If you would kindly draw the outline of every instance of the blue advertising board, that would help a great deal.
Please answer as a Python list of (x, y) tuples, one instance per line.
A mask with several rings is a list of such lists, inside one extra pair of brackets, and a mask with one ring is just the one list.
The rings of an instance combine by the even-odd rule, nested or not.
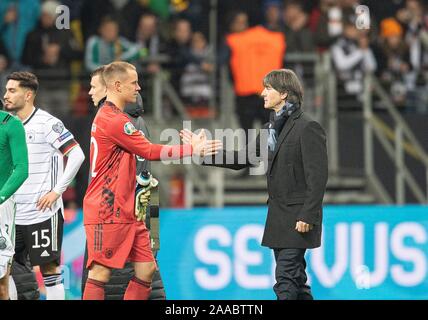
[[(316, 299), (428, 299), (427, 259), (428, 255), (428, 207), (418, 206), (330, 206), (325, 208), (323, 226), (323, 242), (320, 248), (309, 250), (306, 256), (309, 281)], [(169, 299), (275, 299), (273, 292), (275, 262), (271, 250), (260, 246), (267, 209), (263, 207), (235, 207), (222, 209), (163, 210), (161, 214), (161, 249), (158, 259)]]
[[(427, 271), (428, 245), (428, 206), (326, 206), (324, 211), (322, 247), (307, 251), (306, 257), (309, 280), (315, 299), (428, 299), (428, 275)], [(271, 249), (260, 246), (267, 212), (267, 207), (230, 207), (221, 209), (203, 208), (185, 210), (162, 209), (160, 214), (161, 244), (158, 260), (168, 299), (276, 299), (273, 291), (275, 267), (274, 259)], [(63, 249), (64, 273), (68, 299), (80, 299), (80, 280), (85, 240), (80, 211), (65, 226)]]

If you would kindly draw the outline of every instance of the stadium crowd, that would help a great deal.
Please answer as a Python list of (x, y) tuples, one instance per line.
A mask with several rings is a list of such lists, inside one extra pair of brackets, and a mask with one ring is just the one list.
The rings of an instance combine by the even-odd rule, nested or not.
[[(88, 74), (101, 65), (117, 60), (132, 62), (148, 79), (162, 68), (169, 72), (171, 82), (186, 105), (200, 106), (208, 103), (213, 94), (210, 78), (216, 66), (231, 63), (229, 34), (245, 32), (257, 24), (270, 31), (282, 33), (285, 37), (274, 40), (285, 42), (285, 54), (293, 52), (321, 52), (330, 51), (337, 75), (348, 94), (359, 94), (362, 89), (362, 75), (369, 70), (378, 76), (396, 104), (404, 109), (427, 112), (428, 27), (427, 0), (317, 0), (254, 0), (218, 1), (218, 27), (217, 52), (213, 52), (213, 45), (208, 41), (210, 0), (38, 0), (2, 0), (0, 4), (0, 77), (3, 85), (5, 76), (12, 71), (26, 69), (35, 72), (41, 80), (38, 104), (57, 114), (83, 114), (91, 112), (86, 96), (87, 86), (74, 85), (73, 79), (87, 83)], [(370, 29), (358, 28), (356, 7), (365, 4), (370, 10)], [(63, 19), (60, 5), (68, 6), (70, 14), (69, 30), (56, 27), (59, 19)], [(148, 81), (143, 84), (143, 89), (150, 85)], [(233, 79), (240, 77), (232, 72)]]
[[(264, 123), (269, 115), (260, 106), (261, 79), (265, 72), (257, 69), (276, 69), (278, 64), (271, 61), (283, 60), (291, 53), (304, 53), (321, 54), (329, 52), (341, 89), (355, 101), (361, 98), (362, 85), (365, 72), (374, 72), (402, 112), (428, 113), (428, 0), (217, 0), (217, 37), (215, 43), (210, 40), (210, 12), (213, 8), (211, 0), (1, 0), (0, 5), (0, 94), (3, 98), (7, 74), (19, 70), (32, 71), (39, 77), (40, 83), (36, 104), (67, 122), (67, 126), (75, 130), (77, 140), (88, 150), (89, 129), (96, 110), (88, 96), (90, 73), (100, 66), (118, 60), (127, 61), (135, 65), (139, 73), (145, 112), (150, 114), (152, 110), (151, 95), (154, 76), (161, 70), (165, 73), (189, 112), (193, 110), (193, 115), (207, 115), (204, 110), (214, 107), (211, 103), (219, 100), (219, 68), (229, 66), (236, 97), (236, 114), (240, 128), (253, 128), (253, 122), (259, 120)], [(81, 206), (84, 188), (69, 188), (64, 195), (65, 202)], [(358, 5), (366, 5), (369, 9), (370, 24), (368, 30), (360, 21)], [(75, 180), (86, 186), (88, 165), (86, 160)], [(162, 116), (175, 116), (164, 99)], [(252, 58), (259, 63), (251, 63)]]

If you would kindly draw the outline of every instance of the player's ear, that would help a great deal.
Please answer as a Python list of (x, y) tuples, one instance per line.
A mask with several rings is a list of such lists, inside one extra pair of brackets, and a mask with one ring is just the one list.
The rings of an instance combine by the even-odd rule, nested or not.
[(114, 86), (115, 86), (115, 90), (118, 92), (121, 92), (121, 82), (119, 81), (115, 81)]
[(29, 102), (34, 98), (35, 94), (32, 90), (28, 90), (25, 94), (25, 102), (27, 103)]

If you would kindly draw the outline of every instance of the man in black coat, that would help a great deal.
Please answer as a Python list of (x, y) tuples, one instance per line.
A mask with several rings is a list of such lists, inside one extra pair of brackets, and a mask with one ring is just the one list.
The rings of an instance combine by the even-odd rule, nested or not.
[[(270, 71), (263, 81), (265, 87), (262, 93), (264, 100), (264, 108), (274, 111), (272, 120), (264, 126), (256, 140), (255, 147), (250, 143), (244, 150), (238, 151), (223, 152), (223, 156), (205, 159), (203, 164), (228, 168), (237, 170), (254, 165), (262, 158), (267, 162), (268, 211), (262, 245), (273, 249), (276, 263), (274, 290), (279, 300), (288, 299), (313, 299), (310, 288), (307, 284), (306, 265), (304, 256), (307, 249), (319, 247), (321, 243), (322, 217), (322, 203), (328, 176), (326, 138), (323, 128), (302, 111), (303, 91), (300, 82), (294, 72), (288, 69)], [(243, 151), (245, 155), (245, 161), (239, 161)], [(191, 133), (184, 134), (183, 140), (188, 139)]]

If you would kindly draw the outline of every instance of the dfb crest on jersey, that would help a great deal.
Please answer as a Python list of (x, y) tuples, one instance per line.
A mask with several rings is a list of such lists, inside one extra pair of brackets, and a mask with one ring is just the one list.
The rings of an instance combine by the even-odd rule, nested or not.
[(36, 134), (34, 130), (29, 130), (26, 132), (27, 142), (32, 143), (34, 143), (35, 142)]
[(59, 134), (62, 133), (63, 129), (64, 131), (64, 125), (60, 122), (57, 123), (52, 126), (53, 131)]
[(124, 126), (124, 130), (125, 134), (130, 135), (131, 135), (136, 132), (137, 132), (137, 130), (131, 122), (126, 122)]

